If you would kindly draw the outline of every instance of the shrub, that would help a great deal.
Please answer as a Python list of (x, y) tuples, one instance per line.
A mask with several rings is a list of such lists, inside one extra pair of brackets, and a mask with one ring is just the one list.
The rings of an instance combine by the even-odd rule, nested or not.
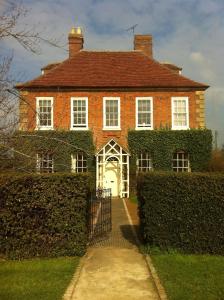
[(208, 170), (211, 172), (224, 172), (224, 152), (219, 150), (214, 150), (212, 153), (212, 157), (210, 162), (209, 163)]
[(139, 176), (137, 185), (138, 193), (140, 224), (142, 233), (145, 242), (163, 249), (175, 248), (180, 249), (186, 252), (197, 253), (205, 253), (224, 254), (224, 174), (219, 174), (197, 173), (186, 174), (150, 172), (152, 173)]
[(55, 174), (53, 175), (34, 175), (0, 176), (0, 183), (1, 205), (1, 236), (2, 246), (1, 253), (10, 258), (25, 258), (37, 256), (48, 256), (48, 257), (69, 255), (81, 255), (85, 252), (87, 243), (87, 201), (89, 190), (89, 175)]

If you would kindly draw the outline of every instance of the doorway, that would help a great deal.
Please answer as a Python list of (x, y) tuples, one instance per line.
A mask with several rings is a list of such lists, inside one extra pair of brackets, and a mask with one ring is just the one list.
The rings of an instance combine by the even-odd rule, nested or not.
[(129, 153), (122, 148), (121, 146), (112, 139), (106, 144), (104, 146), (96, 155), (96, 188), (111, 188), (113, 197), (129, 197)]

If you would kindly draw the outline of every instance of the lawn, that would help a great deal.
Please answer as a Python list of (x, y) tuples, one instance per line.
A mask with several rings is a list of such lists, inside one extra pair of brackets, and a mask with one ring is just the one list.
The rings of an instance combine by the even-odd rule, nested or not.
[(70, 281), (79, 262), (79, 258), (75, 257), (71, 258), (67, 258), (44, 259), (37, 259), (18, 261), (0, 261), (0, 300), (38, 300), (42, 299), (47, 300), (57, 300), (61, 299)]
[(169, 253), (164, 253), (154, 249), (150, 251), (151, 258), (166, 291), (169, 298), (169, 300), (224, 300), (224, 257), (219, 256), (201, 255), (186, 255), (173, 252)]

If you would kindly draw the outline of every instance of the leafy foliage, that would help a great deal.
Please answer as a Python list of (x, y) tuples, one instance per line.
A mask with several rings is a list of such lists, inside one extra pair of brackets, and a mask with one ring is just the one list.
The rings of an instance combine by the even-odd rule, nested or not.
[(209, 163), (208, 170), (211, 172), (224, 172), (224, 151), (222, 150), (214, 150), (212, 153), (212, 157), (210, 162)]
[[(49, 152), (53, 154), (54, 160), (54, 172), (71, 172), (71, 154), (80, 151), (85, 152), (87, 158), (88, 168), (89, 172), (95, 170), (94, 153), (94, 148), (92, 134), (90, 131), (54, 131), (50, 131), (40, 131), (30, 132), (20, 131), (16, 132), (12, 139), (10, 140), (11, 146), (10, 144), (11, 149), (14, 149), (14, 159), (6, 160), (2, 161), (2, 168), (12, 168), (16, 170), (23, 171), (36, 172), (36, 159), (38, 152)], [(11, 164), (6, 167), (5, 163)]]
[(163, 249), (174, 248), (180, 249), (192, 253), (203, 253), (224, 254), (224, 174), (193, 173), (186, 174), (150, 172), (152, 173), (139, 176), (137, 189), (138, 193), (139, 209), (141, 228), (145, 242)]
[(189, 154), (191, 170), (194, 171), (202, 171), (206, 169), (211, 156), (212, 144), (212, 134), (210, 130), (204, 130), (192, 129), (190, 130), (158, 130), (148, 131), (144, 130), (140, 131), (129, 131), (128, 138), (129, 149), (131, 150), (132, 155), (136, 156), (139, 152), (143, 151), (147, 151), (151, 154), (153, 163), (153, 169), (158, 170), (170, 171), (172, 167), (172, 159), (174, 151), (183, 150)]
[(1, 207), (1, 236), (2, 246), (1, 253), (10, 258), (24, 258), (38, 256), (64, 256), (81, 255), (86, 251), (87, 237), (87, 200), (89, 192), (89, 181), (90, 179), (88, 175), (56, 174), (52, 175), (33, 175), (1, 176), (0, 181)]

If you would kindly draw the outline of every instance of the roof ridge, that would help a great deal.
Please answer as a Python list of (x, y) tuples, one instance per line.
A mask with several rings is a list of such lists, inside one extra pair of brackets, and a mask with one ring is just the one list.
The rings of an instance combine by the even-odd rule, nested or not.
[(99, 52), (99, 53), (103, 52), (107, 53), (105, 52), (112, 53), (121, 53), (119, 52), (124, 53), (128, 53), (137, 52), (139, 53), (143, 51), (139, 50), (103, 50), (97, 49), (93, 50), (95, 49), (89, 50), (83, 49), (79, 51), (82, 52)]
[[(66, 59), (44, 74), (25, 83), (15, 86), (20, 89), (24, 87), (45, 87), (56, 86), (67, 87), (103, 87), (133, 87), (137, 88), (146, 87), (156, 87), (161, 88), (165, 87), (180, 88), (206, 89), (208, 85), (197, 82), (182, 75), (173, 72), (164, 65), (155, 59), (148, 56), (139, 50), (119, 51), (104, 50), (104, 51), (83, 50), (79, 52), (74, 57)], [(110, 77), (108, 74), (110, 69)]]

